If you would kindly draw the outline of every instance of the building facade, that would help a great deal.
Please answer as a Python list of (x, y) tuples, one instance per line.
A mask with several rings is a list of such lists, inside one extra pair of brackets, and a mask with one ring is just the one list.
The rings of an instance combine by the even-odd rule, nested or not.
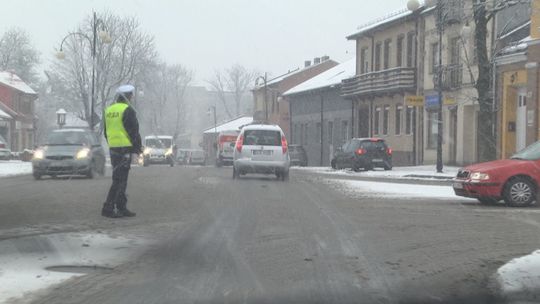
[(34, 112), (34, 103), (38, 96), (37, 93), (15, 74), (10, 72), (0, 72), (0, 109), (4, 113), (0, 121), (0, 135), (8, 141), (8, 147), (13, 151), (20, 151), (32, 148), (35, 144), (35, 131), (34, 127), (36, 119)]

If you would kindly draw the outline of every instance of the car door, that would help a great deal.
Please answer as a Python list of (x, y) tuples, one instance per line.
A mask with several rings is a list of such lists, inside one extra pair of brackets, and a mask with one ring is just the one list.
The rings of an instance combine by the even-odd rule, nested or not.
[(351, 142), (347, 141), (341, 146), (340, 150), (336, 152), (336, 163), (339, 169), (345, 166), (346, 152), (345, 152), (347, 149), (350, 143)]
[(359, 144), (361, 144), (357, 141), (350, 141), (346, 148), (344, 152), (344, 167), (349, 168), (353, 168), (355, 160), (355, 152), (358, 147), (359, 149)]

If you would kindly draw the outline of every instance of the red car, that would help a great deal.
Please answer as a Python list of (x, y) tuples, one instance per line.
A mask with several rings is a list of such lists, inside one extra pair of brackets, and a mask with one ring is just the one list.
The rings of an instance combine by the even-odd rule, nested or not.
[(519, 207), (528, 206), (536, 202), (538, 187), (540, 184), (540, 141), (539, 141), (519, 152), (509, 159), (500, 160), (472, 165), (460, 170), (454, 181), (453, 187), (456, 195), (471, 198), (476, 198), (483, 204), (494, 204), (503, 199), (508, 206)]

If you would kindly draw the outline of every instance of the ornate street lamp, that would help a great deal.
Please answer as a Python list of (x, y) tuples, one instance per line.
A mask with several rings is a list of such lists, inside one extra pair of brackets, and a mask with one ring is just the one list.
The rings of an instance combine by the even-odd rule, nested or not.
[(60, 129), (64, 126), (66, 122), (66, 118), (67, 112), (62, 108), (56, 111), (57, 119), (57, 123)]

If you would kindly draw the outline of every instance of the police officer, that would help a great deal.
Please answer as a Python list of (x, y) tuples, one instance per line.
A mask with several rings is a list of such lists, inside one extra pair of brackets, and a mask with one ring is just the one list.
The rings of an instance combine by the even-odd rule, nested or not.
[(134, 217), (136, 214), (127, 209), (126, 187), (131, 163), (131, 158), (132, 154), (142, 154), (142, 149), (141, 138), (139, 132), (139, 126), (135, 111), (129, 104), (133, 96), (135, 88), (131, 85), (123, 85), (118, 88), (116, 92), (116, 102), (106, 108), (104, 115), (104, 134), (109, 146), (111, 162), (113, 170), (112, 177), (112, 184), (105, 202), (102, 209), (102, 216), (113, 218), (124, 217)]

